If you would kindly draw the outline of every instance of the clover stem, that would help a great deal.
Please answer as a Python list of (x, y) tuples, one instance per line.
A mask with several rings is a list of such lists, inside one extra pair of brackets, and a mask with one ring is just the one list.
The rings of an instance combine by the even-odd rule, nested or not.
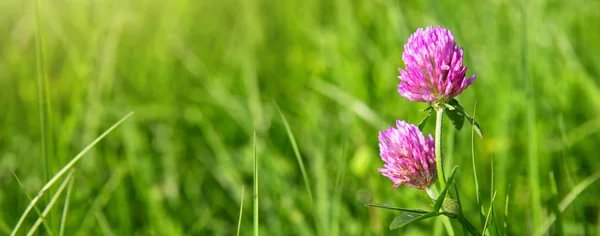
[(435, 149), (436, 167), (437, 171), (438, 181), (440, 184), (441, 189), (445, 189), (444, 188), (446, 184), (445, 177), (443, 170), (442, 154), (441, 150), (442, 146), (441, 144), (442, 130), (442, 124), (444, 108), (442, 107), (437, 107), (436, 110), (436, 117), (435, 140)]

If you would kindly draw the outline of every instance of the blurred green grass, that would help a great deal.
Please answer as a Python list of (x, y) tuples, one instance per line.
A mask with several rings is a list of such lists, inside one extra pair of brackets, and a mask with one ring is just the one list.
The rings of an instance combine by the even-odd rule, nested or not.
[[(475, 140), (475, 153), (483, 202), (487, 206), (492, 194), (490, 168), (494, 164), (494, 187), (497, 191), (495, 221), (502, 226), (504, 199), (510, 184), (508, 235), (533, 233), (552, 210), (553, 197), (549, 175), (553, 171), (559, 198), (564, 197), (576, 184), (600, 169), (596, 146), (600, 139), (600, 30), (594, 23), (600, 21), (599, 1), (385, 1), (262, 1), (258, 0), (190, 1), (115, 1), (40, 1), (40, 27), (47, 84), (46, 140), (47, 167), (43, 158), (36, 57), (35, 1), (0, 0), (0, 78), (2, 115), (0, 121), (0, 232), (10, 231), (29, 202), (11, 172), (19, 176), (29, 194), (34, 196), (47, 180), (96, 137), (129, 111), (137, 112), (133, 118), (122, 125), (84, 157), (77, 167), (65, 230), (68, 235), (179, 235), (232, 234), (236, 233), (242, 185), (251, 193), (253, 140), (251, 135), (256, 131), (260, 176), (260, 233), (266, 235), (363, 235), (433, 233), (444, 234), (437, 219), (424, 221), (394, 232), (386, 229), (396, 213), (362, 206), (366, 203), (384, 203), (407, 207), (428, 207), (424, 192), (402, 187), (391, 191), (391, 182), (375, 170), (383, 164), (378, 155), (377, 132), (400, 118), (417, 124), (424, 114), (418, 112), (426, 105), (408, 102), (396, 92), (403, 45), (415, 28), (439, 24), (452, 30), (459, 45), (464, 47), (469, 73), (477, 73), (477, 81), (458, 98), (468, 111), (477, 101), (477, 117), (486, 137)], [(449, 121), (445, 121), (444, 154), (460, 167), (457, 177), (466, 211), (480, 229), (471, 164), (471, 131), (452, 131)], [(594, 234), (600, 232), (598, 196), (600, 192), (598, 182), (582, 193), (561, 217), (565, 234)], [(314, 196), (312, 205), (287, 133), (272, 101), (276, 101), (289, 123), (303, 158)], [(252, 198), (245, 197), (241, 234), (252, 233)], [(49, 217), (53, 229), (58, 229), (61, 205)], [(36, 219), (31, 215), (24, 226), (30, 227)], [(433, 133), (432, 124), (424, 132)]]

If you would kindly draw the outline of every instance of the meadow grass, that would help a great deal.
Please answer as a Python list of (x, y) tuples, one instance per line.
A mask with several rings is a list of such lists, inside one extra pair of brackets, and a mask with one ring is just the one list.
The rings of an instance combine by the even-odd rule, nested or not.
[[(257, 233), (261, 235), (348, 235), (449, 234), (437, 216), (390, 232), (389, 226), (399, 212), (363, 206), (370, 203), (430, 210), (427, 194), (404, 186), (391, 190), (392, 183), (376, 170), (384, 165), (379, 156), (377, 133), (401, 119), (417, 124), (425, 115), (425, 104), (411, 103), (397, 94), (398, 67), (403, 67), (402, 51), (409, 35), (418, 27), (439, 24), (452, 30), (464, 52), (468, 74), (477, 73), (477, 80), (457, 98), (468, 112), (474, 110), (485, 137), (478, 139), (465, 123), (463, 130), (453, 131), (449, 120), (444, 121), (443, 151), (458, 168), (455, 179), (462, 209), (476, 228), (492, 235), (552, 234), (593, 235), (600, 233), (597, 143), (600, 139), (600, 29), (592, 23), (600, 20), (599, 1), (388, 1), (352, 1), (180, 0), (116, 1), (0, 0), (0, 31), (5, 36), (0, 45), (0, 103), (4, 115), (0, 119), (0, 233), (9, 234), (18, 226), (22, 235), (33, 228), (42, 210), (54, 203), (36, 233), (57, 235), (228, 235)], [(56, 195), (66, 188), (52, 185), (76, 166), (66, 194)], [(131, 111), (136, 115), (106, 133), (102, 133)], [(241, 196), (243, 186), (252, 186), (253, 198)], [(434, 134), (434, 122), (430, 118), (423, 133)], [(452, 220), (450, 225), (460, 236), (460, 224)], [(46, 193), (28, 200), (28, 193)]]

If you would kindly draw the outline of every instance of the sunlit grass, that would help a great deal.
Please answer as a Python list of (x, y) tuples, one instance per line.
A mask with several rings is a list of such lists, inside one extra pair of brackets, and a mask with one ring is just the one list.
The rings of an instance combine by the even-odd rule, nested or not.
[[(63, 167), (48, 181), (31, 201), (19, 219), (17, 223), (13, 229), (11, 235), (15, 235), (23, 223), (25, 218), (31, 210), (36, 204), (44, 195), (50, 187), (68, 171), (92, 148), (101, 140), (113, 130), (135, 113), (131, 112), (118, 121), (99, 136), (91, 143), (78, 154), (68, 163)], [(42, 212), (40, 216), (43, 218), (45, 212)], [(65, 180), (63, 183), (69, 182)]]
[[(57, 201), (37, 233), (59, 234), (170, 235), (217, 235), (254, 234), (257, 229), (260, 235), (363, 235), (432, 234), (436, 227), (433, 219), (391, 232), (387, 228), (396, 215), (385, 210), (365, 208), (366, 203), (384, 203), (393, 206), (428, 207), (424, 194), (409, 188), (391, 189), (391, 183), (376, 170), (384, 164), (378, 156), (377, 132), (400, 119), (416, 124), (425, 116), (424, 105), (406, 101), (397, 92), (397, 68), (403, 66), (401, 52), (409, 34), (418, 27), (440, 24), (452, 30), (464, 52), (468, 73), (477, 73), (476, 82), (458, 97), (466, 109), (477, 101), (476, 118), (486, 136), (481, 140), (468, 129), (443, 133), (447, 155), (460, 169), (456, 176), (463, 210), (475, 226), (493, 235), (552, 234), (562, 226), (563, 233), (598, 234), (598, 215), (585, 213), (599, 210), (597, 145), (600, 141), (600, 87), (595, 79), (600, 73), (600, 30), (592, 24), (600, 19), (600, 2), (500, 1), (413, 1), (236, 1), (128, 1), (28, 1), (0, 0), (0, 30), (5, 36), (0, 46), (0, 104), (3, 109), (0, 124), (0, 233), (16, 232), (25, 234), (36, 221), (33, 204), (39, 216), (59, 188), (44, 185), (63, 181), (69, 169), (76, 167), (75, 182)], [(128, 111), (136, 111), (136, 118), (123, 124), (91, 149), (85, 148)], [(242, 186), (252, 186), (252, 196), (260, 195), (260, 206), (243, 208)], [(556, 202), (561, 221), (557, 220), (552, 202)], [(431, 121), (422, 132), (433, 134)], [(41, 190), (29, 200), (24, 194)], [(463, 232), (453, 223), (457, 236)], [(86, 159), (77, 154), (85, 149)], [(12, 178), (14, 172), (23, 184)]]

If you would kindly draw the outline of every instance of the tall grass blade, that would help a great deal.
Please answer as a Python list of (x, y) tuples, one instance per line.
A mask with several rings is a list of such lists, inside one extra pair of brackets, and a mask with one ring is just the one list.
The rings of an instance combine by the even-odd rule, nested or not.
[[(476, 202), (479, 209), (479, 214), (480, 222), (482, 225), (485, 220), (485, 218), (483, 210), (484, 209), (481, 200), (481, 195), (480, 188), (478, 182), (477, 169), (475, 159), (474, 138), (475, 130), (474, 126), (472, 126), (471, 133), (471, 155), (473, 172), (473, 176), (475, 185), (476, 197)], [(476, 101), (474, 102), (473, 115), (473, 119), (475, 122), (476, 116)]]
[(46, 207), (42, 213), (31, 228), (29, 232), (28, 231), (27, 236), (30, 236), (34, 234), (43, 220), (48, 214), (53, 207), (56, 202), (67, 185), (71, 180), (74, 172), (72, 169), (59, 187), (57, 191), (51, 199), (49, 203)]
[[(478, 231), (472, 223), (462, 214), (458, 215), (458, 219), (461, 223), (462, 224), (463, 232), (466, 236), (467, 232), (468, 232), (475, 236), (479, 236), (479, 232)], [(458, 187), (458, 183), (454, 183), (454, 188), (456, 195), (456, 199), (458, 206), (459, 212), (463, 212), (462, 203), (459, 194)]]
[(314, 81), (313, 87), (316, 91), (325, 96), (337, 102), (341, 105), (345, 107), (349, 110), (353, 112), (372, 126), (376, 128), (386, 127), (387, 123), (372, 109), (363, 102), (352, 96), (336, 86), (318, 79), (315, 79)]
[(504, 235), (507, 235), (508, 233), (508, 222), (509, 216), (508, 209), (509, 209), (510, 185), (508, 185), (506, 192), (505, 202), (504, 213), (504, 226), (503, 224), (504, 230)]
[(494, 201), (496, 196), (497, 191), (495, 191), (492, 197), (486, 218), (482, 231), (482, 235), (485, 234), (485, 230), (486, 231), (489, 219), (492, 214)]
[(563, 235), (563, 227), (561, 213), (559, 209), (558, 208), (558, 197), (559, 199), (558, 192), (556, 182), (554, 175), (554, 172), (551, 171), (549, 174), (549, 178), (551, 190), (551, 195), (552, 197), (550, 203), (550, 207), (556, 217), (555, 226), (556, 226), (555, 231), (552, 233), (558, 235)]
[(90, 150), (100, 141), (110, 133), (117, 127), (126, 120), (134, 114), (134, 112), (130, 112), (110, 127), (98, 137), (87, 146), (68, 163), (45, 184), (28, 206), (13, 229), (11, 236), (17, 235), (16, 234), (23, 223), (25, 218), (34, 206), (50, 187), (61, 177), (69, 170)]
[(564, 127), (561, 127), (561, 122), (559, 122), (559, 127), (561, 134), (560, 140), (555, 140), (551, 141), (547, 147), (549, 152), (555, 152), (567, 150), (580, 143), (583, 141), (587, 140), (593, 135), (597, 134), (600, 130), (600, 116), (598, 118), (584, 122), (580, 125), (576, 127), (569, 129), (569, 132), (564, 131)]
[(241, 225), (242, 221), (243, 206), (244, 198), (244, 186), (245, 188), (244, 184), (242, 187), (242, 191), (240, 205), (240, 210), (238, 223), (237, 230), (237, 234), (235, 235), (239, 236), (240, 234)]
[[(116, 167), (111, 175), (104, 185), (100, 190), (98, 195), (93, 201), (90, 206), (87, 212), (81, 221), (80, 227), (74, 235), (85, 235), (89, 234), (88, 229), (93, 225), (95, 219), (99, 224), (103, 223), (102, 220), (102, 216), (98, 214), (107, 203), (110, 199), (114, 192), (122, 181), (124, 177), (128, 172), (128, 168), (125, 164), (121, 164)], [(108, 225), (97, 225), (101, 228)], [(102, 229), (108, 229), (110, 227)]]
[(1, 217), (0, 219), (0, 232), (7, 234), (9, 234), (11, 232), (9, 227), (4, 221)]
[(528, 23), (527, 13), (528, 9), (526, 4), (522, 4), (520, 7), (521, 19), (521, 28), (520, 32), (521, 36), (521, 75), (522, 79), (525, 83), (526, 100), (527, 102), (525, 110), (525, 123), (527, 139), (527, 171), (530, 196), (531, 215), (533, 220), (533, 227), (535, 228), (539, 227), (541, 219), (540, 219), (543, 214), (541, 204), (541, 193), (539, 177), (540, 161), (539, 163), (538, 141), (537, 136), (539, 135), (536, 120), (536, 104), (532, 79), (531, 78), (529, 69), (530, 69), (528, 45)]
[[(568, 206), (586, 189), (600, 178), (600, 170), (594, 174), (595, 175), (590, 176), (582, 181), (573, 188), (559, 203), (558, 208), (561, 213), (565, 211)], [(557, 216), (553, 214), (546, 219), (540, 228), (536, 231), (534, 235), (544, 235), (555, 221)]]
[[(40, 4), (39, 0), (34, 0), (34, 6), (36, 34), (35, 40), (36, 60), (37, 93), (38, 101), (38, 109), (40, 121), (41, 151), (41, 156), (44, 167), (43, 178), (44, 182), (49, 181), (52, 170), (50, 159), (50, 138), (51, 140), (49, 116), (50, 116), (48, 82), (45, 70), (45, 65), (43, 43), (43, 39), (41, 27), (40, 10)], [(45, 202), (49, 201), (48, 196)]]
[[(492, 191), (495, 189), (495, 180), (494, 163), (495, 159), (493, 155), (490, 161), (490, 178), (491, 182), (490, 197), (491, 197), (490, 201), (493, 202), (496, 194), (496, 191)], [(494, 207), (491, 207), (491, 227), (490, 229), (498, 235), (500, 235), (499, 234), (496, 222), (495, 212)]]
[(69, 208), (70, 200), (71, 193), (73, 184), (75, 180), (75, 178), (72, 178), (67, 189), (67, 191), (61, 219), (59, 232), (58, 236), (62, 236), (64, 235), (66, 222)]
[(259, 211), (258, 178), (258, 172), (256, 146), (256, 132), (254, 132), (253, 137), (253, 192), (254, 190), (253, 197), (253, 217), (254, 235), (257, 236), (259, 235)]
[[(28, 194), (24, 186), (16, 174), (17, 173), (12, 173), (17, 182), (20, 186), (28, 199), (31, 203), (32, 200), (31, 196)], [(49, 235), (52, 235), (53, 229), (52, 231), (51, 227), (45, 219), (43, 222), (43, 223)], [(35, 210), (38, 216), (40, 216), (42, 215), (42, 211), (36, 206), (34, 206), (34, 210)]]
[(331, 227), (330, 236), (338, 236), (340, 228), (340, 213), (342, 206), (342, 198), (343, 188), (345, 176), (346, 167), (344, 158), (346, 154), (346, 147), (347, 139), (344, 139), (341, 149), (337, 162), (341, 164), (338, 166), (338, 170), (336, 174), (336, 180), (335, 184), (334, 189), (333, 199), (331, 203), (332, 208), (331, 219)]
[(115, 236), (104, 213), (100, 211), (96, 211), (94, 215), (98, 223), (99, 228), (103, 235), (108, 236)]
[[(567, 152), (571, 149), (568, 145), (568, 141), (573, 139), (567, 137), (566, 130), (562, 114), (559, 118), (558, 125), (560, 133), (561, 141), (560, 145), (551, 145), (554, 146), (561, 147), (560, 157), (564, 163), (565, 168), (569, 177), (568, 180), (569, 188), (574, 188), (576, 181), (574, 173), (571, 158), (567, 158)], [(580, 222), (584, 222), (585, 217), (585, 213), (580, 209), (583, 209), (579, 206), (578, 202), (574, 202), (575, 214), (575, 221)], [(588, 229), (584, 223), (583, 225), (584, 235), (589, 235)], [(600, 125), (600, 119), (595, 119), (596, 123)], [(586, 127), (588, 131), (590, 127)], [(578, 127), (577, 129), (582, 127)]]
[(299, 151), (299, 149), (293, 134), (287, 120), (282, 112), (280, 108), (274, 100), (273, 102), (283, 122), (285, 127), (297, 160), (304, 181), (305, 187), (308, 193), (311, 204), (312, 205), (314, 201), (313, 200), (312, 187), (309, 180), (302, 157)]
[(492, 232), (494, 232), (496, 236), (499, 236), (500, 234), (498, 230), (497, 224), (496, 221), (496, 212), (494, 207), (492, 207), (491, 210), (491, 228)]

